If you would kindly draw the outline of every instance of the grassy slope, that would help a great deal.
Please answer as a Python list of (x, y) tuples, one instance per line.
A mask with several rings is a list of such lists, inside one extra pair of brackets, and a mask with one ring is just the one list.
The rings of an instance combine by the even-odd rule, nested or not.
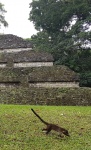
[[(59, 106), (32, 106), (12, 105), (0, 105), (0, 150), (51, 150), (91, 150), (91, 107), (81, 107)], [(46, 120), (53, 123), (57, 124), (68, 129), (71, 137), (66, 137), (62, 138), (58, 137), (58, 133), (54, 132), (52, 132), (48, 135), (46, 136), (41, 130), (45, 125), (42, 124), (31, 111), (30, 109), (31, 107), (35, 109), (38, 114)]]

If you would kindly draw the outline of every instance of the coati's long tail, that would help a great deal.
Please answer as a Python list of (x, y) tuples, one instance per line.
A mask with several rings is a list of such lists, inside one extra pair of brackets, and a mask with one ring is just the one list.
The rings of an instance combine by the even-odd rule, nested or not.
[(45, 122), (33, 109), (31, 109), (34, 114), (45, 124), (48, 125), (50, 123)]

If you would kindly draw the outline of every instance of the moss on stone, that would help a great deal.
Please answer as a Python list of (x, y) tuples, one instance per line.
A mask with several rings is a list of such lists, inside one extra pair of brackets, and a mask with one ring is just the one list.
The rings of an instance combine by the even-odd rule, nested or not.
[(71, 70), (67, 67), (63, 66), (52, 66), (48, 67), (49, 66), (45, 67), (41, 67), (27, 68), (0, 68), (0, 82), (3, 81), (1, 82), (5, 81), (3, 82), (8, 81), (6, 82), (11, 81), (21, 81), (21, 77), (25, 75), (26, 77), (27, 75), (28, 81), (33, 82), (51, 82), (49, 81), (54, 82), (56, 81), (61, 82), (59, 81), (64, 82), (70, 82), (79, 81), (79, 77), (78, 74)]
[(91, 106), (91, 89), (89, 88), (55, 88), (32, 88), (16, 87), (14, 88), (0, 88), (0, 103), (9, 104), (19, 104), (42, 105), (69, 105), (76, 106), (74, 105), (83, 106)]

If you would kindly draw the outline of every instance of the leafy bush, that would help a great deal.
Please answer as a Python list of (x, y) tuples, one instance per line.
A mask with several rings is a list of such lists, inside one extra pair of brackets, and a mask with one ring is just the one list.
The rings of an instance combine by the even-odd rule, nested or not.
[(82, 73), (80, 76), (80, 86), (82, 86), (85, 87), (83, 86), (87, 87), (91, 87), (91, 72), (85, 72), (87, 73)]

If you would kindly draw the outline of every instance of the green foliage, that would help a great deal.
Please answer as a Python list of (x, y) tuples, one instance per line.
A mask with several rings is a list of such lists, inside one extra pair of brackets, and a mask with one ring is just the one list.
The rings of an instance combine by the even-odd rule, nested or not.
[(23, 40), (27, 41), (31, 42), (31, 38), (27, 38)]
[(91, 72), (85, 72), (87, 73), (82, 73), (80, 76), (80, 86), (91, 87)]
[[(51, 150), (78, 150), (90, 150), (91, 148), (91, 107), (67, 107), (43, 106), (33, 106), (5, 105), (0, 105), (0, 150)], [(69, 132), (70, 133), (70, 137), (71, 138), (67, 137), (60, 138), (56, 132), (50, 132), (50, 134), (48, 135), (44, 135), (46, 134), (42, 132), (42, 128), (46, 126), (40, 122), (36, 116), (32, 113), (31, 108), (35, 108), (33, 109), (46, 121), (58, 124), (62, 127), (66, 128)]]
[(69, 67), (77, 72), (82, 73), (86, 71), (90, 71), (91, 69), (91, 62), (90, 64), (91, 58), (91, 50), (87, 49), (88, 50), (80, 49), (76, 51), (76, 54), (75, 52), (71, 54), (70, 55), (67, 59), (65, 63), (68, 67), (69, 65)]
[(6, 20), (5, 19), (4, 15), (6, 12), (4, 8), (4, 6), (1, 2), (0, 5), (0, 27), (1, 25), (1, 24), (5, 26), (6, 28), (8, 25), (8, 24)]
[(41, 31), (36, 34), (38, 35), (33, 35), (31, 39), (32, 42), (34, 46), (34, 50), (39, 51), (53, 52), (52, 51), (52, 45), (51, 36), (50, 38), (48, 33), (44, 31)]
[[(91, 2), (86, 0), (78, 1), (80, 0), (66, 0), (68, 1), (62, 0), (58, 0), (60, 1), (54, 0), (45, 0), (47, 1), (41, 0), (37, 0), (39, 1), (33, 1), (30, 5), (31, 9), (29, 17), (29, 20), (33, 21), (34, 24), (36, 29), (40, 31), (36, 37), (35, 35), (35, 45), (37, 49), (37, 46), (40, 37), (40, 46), (40, 47), (48, 43), (48, 46), (47, 46), (50, 50), (52, 46), (52, 49), (56, 52), (54, 53), (64, 53), (61, 51), (66, 51), (67, 55), (69, 55), (69, 51), (75, 50), (79, 48), (86, 40), (91, 40), (90, 38), (91, 32), (83, 32), (85, 31), (89, 28), (91, 17)], [(74, 25), (70, 26), (71, 23), (75, 18), (76, 22)], [(50, 37), (51, 41), (51, 46), (50, 48), (49, 39)], [(46, 41), (42, 39), (44, 39), (45, 36)], [(74, 41), (76, 42), (74, 45)], [(36, 40), (37, 42), (37, 44), (36, 45)], [(45, 46), (44, 49), (45, 51)]]
[[(30, 17), (29, 18), (34, 24), (36, 29), (39, 30), (45, 30), (50, 33), (60, 32), (60, 29), (64, 29), (62, 30), (67, 31), (65, 27), (69, 27), (70, 22), (74, 15), (75, 15), (79, 21), (77, 21), (76, 26), (78, 23), (78, 32), (81, 26), (82, 28), (82, 23), (86, 22), (90, 24), (89, 19), (91, 19), (91, 14), (90, 16), (91, 8), (91, 3), (89, 1), (85, 0), (79, 1), (81, 0), (66, 0), (68, 1), (62, 0), (44, 0), (39, 0), (37, 1), (33, 1), (30, 5), (30, 6), (32, 9), (30, 13)], [(83, 22), (78, 22), (81, 21)], [(76, 33), (77, 35), (77, 30)]]
[[(33, 1), (30, 5), (31, 10), (29, 16), (29, 20), (34, 22), (35, 28), (39, 31), (38, 34), (33, 36), (31, 40), (33, 41), (34, 47), (37, 50), (42, 50), (47, 51), (53, 54), (55, 62), (55, 64), (61, 64), (69, 66), (72, 69), (80, 73), (86, 71), (84, 70), (91, 71), (91, 62), (90, 64), (91, 58), (91, 50), (85, 46), (90, 42), (91, 42), (91, 31), (89, 30), (88, 30), (91, 23), (91, 1), (89, 0), (43, 0), (39, 0), (37, 1)], [(73, 20), (75, 20), (75, 24), (72, 24)]]

